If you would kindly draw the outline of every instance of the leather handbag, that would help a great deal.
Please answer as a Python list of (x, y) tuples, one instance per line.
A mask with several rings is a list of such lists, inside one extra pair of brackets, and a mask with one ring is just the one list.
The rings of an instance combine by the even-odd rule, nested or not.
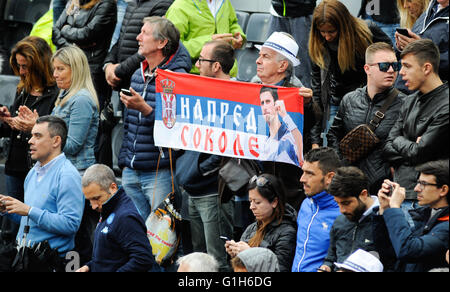
[(362, 124), (351, 130), (339, 143), (340, 151), (347, 161), (351, 163), (358, 161), (363, 158), (367, 157), (380, 141), (373, 131), (370, 126), (366, 124)]
[(233, 194), (243, 196), (246, 192), (246, 187), (251, 177), (252, 177), (261, 173), (261, 171), (258, 165), (255, 161), (246, 159), (242, 159), (232, 158), (219, 170), (219, 178), (223, 180), (226, 184)]
[(367, 124), (363, 124), (359, 125), (346, 134), (339, 144), (340, 152), (347, 161), (352, 164), (368, 156), (378, 144), (381, 140), (375, 135), (375, 130), (379, 125), (381, 121), (385, 117), (384, 113), (392, 103), (399, 93), (397, 89), (393, 89), (387, 98), (380, 110), (376, 111), (372, 120)]

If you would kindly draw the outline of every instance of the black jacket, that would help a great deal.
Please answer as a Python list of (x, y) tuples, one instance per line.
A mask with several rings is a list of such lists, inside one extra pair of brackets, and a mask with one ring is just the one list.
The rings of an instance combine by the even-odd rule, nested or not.
[[(288, 204), (286, 204), (285, 213), (281, 223), (275, 222), (270, 223), (267, 227), (267, 230), (263, 239), (259, 247), (264, 247), (270, 249), (277, 257), (279, 264), (280, 272), (290, 272), (295, 254), (297, 227), (297, 212)], [(257, 230), (257, 223), (255, 222), (248, 226), (241, 237), (241, 241), (248, 242), (255, 234)]]
[[(32, 162), (29, 153), (29, 146), (28, 141), (32, 134), (13, 130), (7, 124), (2, 124), (0, 128), (0, 137), (10, 137), (10, 145), (7, 159), (5, 165), (5, 174), (21, 177), (25, 177), (32, 165)], [(56, 85), (44, 89), (42, 97), (35, 98), (33, 102), (29, 103), (29, 99), (28, 94), (23, 91), (17, 94), (10, 109), (11, 116), (17, 116), (16, 112), (21, 105), (28, 104), (28, 106), (32, 111), (36, 110), (40, 116), (51, 114), (57, 97), (59, 92), (59, 90)]]
[(168, 8), (172, 4), (173, 0), (160, 0), (156, 1), (152, 0), (138, 0), (129, 2), (125, 14), (122, 24), (119, 39), (117, 42), (111, 49), (104, 61), (104, 64), (109, 63), (115, 64), (120, 63), (120, 65), (116, 68), (115, 73), (117, 77), (122, 79), (121, 84), (117, 87), (122, 88), (128, 88), (130, 85), (130, 80), (132, 75), (139, 67), (140, 62), (144, 60), (144, 57), (138, 54), (138, 42), (135, 37), (139, 34), (143, 24), (142, 19), (148, 16), (164, 16)]
[[(75, 44), (83, 50), (88, 58), (88, 62), (90, 66), (91, 72), (101, 72), (104, 60), (107, 54), (115, 27), (117, 20), (117, 8), (115, 0), (85, 0), (80, 2), (80, 11), (67, 16), (67, 7), (63, 12), (53, 27), (52, 40), (58, 49), (71, 44)], [(95, 5), (88, 9), (83, 9), (89, 7), (95, 3)]]
[(285, 17), (298, 17), (307, 16), (312, 14), (316, 5), (316, 0), (272, 0), (271, 2), (274, 9), (278, 15)]
[[(374, 240), (372, 219), (375, 213), (371, 212), (368, 216), (366, 216), (359, 222), (349, 221), (345, 215), (339, 215), (334, 222), (330, 232), (330, 244), (327, 255), (324, 260), (323, 264), (333, 268), (334, 262), (343, 263), (348, 256), (358, 249), (362, 249), (366, 251), (375, 251), (379, 252), (376, 248)], [(379, 258), (383, 263), (383, 258)]]
[[(399, 118), (391, 130), (386, 141), (383, 152), (385, 157), (395, 169), (394, 176), (394, 180), (402, 186), (406, 188), (406, 199), (416, 199), (416, 194), (413, 190), (419, 173), (414, 168), (418, 165), (430, 161), (449, 158), (449, 92), (448, 83), (445, 83), (425, 95), (418, 92), (407, 97), (400, 111)], [(418, 137), (421, 137), (419, 143), (416, 143)]]
[[(369, 6), (375, 2), (374, 1), (366, 0), (362, 0), (360, 9), (358, 13), (358, 17), (366, 18), (367, 14), (366, 12), (367, 8), (369, 12), (372, 12), (371, 16), (374, 21), (380, 22), (386, 24), (398, 24), (400, 20), (400, 17), (396, 2), (395, 0), (380, 0), (377, 2), (374, 3), (377, 4), (379, 11), (371, 11), (377, 7), (374, 6)], [(368, 3), (369, 7), (367, 7)]]
[[(372, 100), (367, 94), (367, 87), (362, 87), (345, 95), (341, 102), (339, 110), (327, 135), (328, 146), (334, 148), (341, 157), (339, 149), (339, 143), (345, 135), (360, 124), (368, 124), (374, 118), (374, 113), (382, 107), (393, 88), (390, 88), (384, 92), (376, 94)], [(371, 189), (371, 194), (375, 195), (378, 190), (383, 179), (390, 177), (390, 166), (387, 160), (383, 156), (383, 147), (390, 130), (393, 126), (398, 118), (401, 106), (406, 96), (401, 92), (386, 111), (384, 118), (375, 130), (375, 134), (381, 141), (373, 151), (365, 158), (353, 164), (361, 169), (368, 177), (370, 185), (374, 185)]]
[[(317, 121), (311, 130), (311, 143), (322, 145), (322, 140), (320, 136), (325, 124), (329, 117), (329, 108), (330, 104), (339, 105), (344, 95), (366, 84), (367, 78), (363, 68), (365, 61), (365, 56), (355, 56), (355, 64), (356, 70), (351, 70), (341, 73), (337, 60), (337, 51), (332, 50), (326, 43), (327, 52), (324, 55), (325, 67), (321, 68), (312, 61), (312, 78), (311, 82), (313, 93), (313, 100), (320, 108), (323, 113), (322, 120)], [(385, 42), (392, 45), (390, 38), (372, 21), (366, 21), (372, 34), (372, 42)]]

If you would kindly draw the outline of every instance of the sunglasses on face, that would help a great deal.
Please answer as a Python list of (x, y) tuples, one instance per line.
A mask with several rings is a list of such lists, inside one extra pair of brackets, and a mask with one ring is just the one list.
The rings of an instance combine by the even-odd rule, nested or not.
[(385, 72), (387, 72), (391, 66), (395, 72), (398, 72), (401, 68), (401, 62), (378, 62), (380, 63), (367, 64), (370, 66), (378, 65), (380, 71)]

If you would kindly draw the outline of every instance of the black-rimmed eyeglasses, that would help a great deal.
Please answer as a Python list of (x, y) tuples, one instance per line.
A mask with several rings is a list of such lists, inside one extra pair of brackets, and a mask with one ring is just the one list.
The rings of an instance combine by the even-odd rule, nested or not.
[(208, 62), (212, 63), (217, 62), (216, 60), (206, 59), (199, 58), (198, 61), (200, 66), (201, 64), (201, 62)]
[(419, 187), (420, 191), (424, 191), (422, 190), (427, 186), (434, 186), (438, 187), (439, 185), (434, 183), (430, 183), (425, 181), (420, 180), (416, 180), (418, 181), (416, 182)]
[(380, 71), (385, 72), (387, 72), (391, 66), (395, 72), (398, 72), (401, 68), (401, 62), (381, 62), (377, 63), (367, 64), (370, 66), (378, 65)]

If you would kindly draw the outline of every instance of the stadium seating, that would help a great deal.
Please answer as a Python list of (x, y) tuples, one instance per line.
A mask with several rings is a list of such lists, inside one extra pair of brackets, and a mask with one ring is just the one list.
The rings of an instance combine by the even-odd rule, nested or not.
[[(256, 74), (256, 60), (259, 54), (259, 50), (255, 48), (255, 45), (264, 43), (264, 42), (269, 36), (270, 18), (270, 14), (266, 13), (253, 13), (249, 14), (247, 23), (245, 27), (241, 25), (247, 36), (247, 43), (245, 48), (236, 51), (236, 56), (238, 63), (238, 72), (237, 79), (240, 81), (244, 81), (249, 82)], [(245, 25), (246, 12), (237, 11), (238, 21), (241, 21)], [(240, 16), (242, 20), (238, 20)]]

